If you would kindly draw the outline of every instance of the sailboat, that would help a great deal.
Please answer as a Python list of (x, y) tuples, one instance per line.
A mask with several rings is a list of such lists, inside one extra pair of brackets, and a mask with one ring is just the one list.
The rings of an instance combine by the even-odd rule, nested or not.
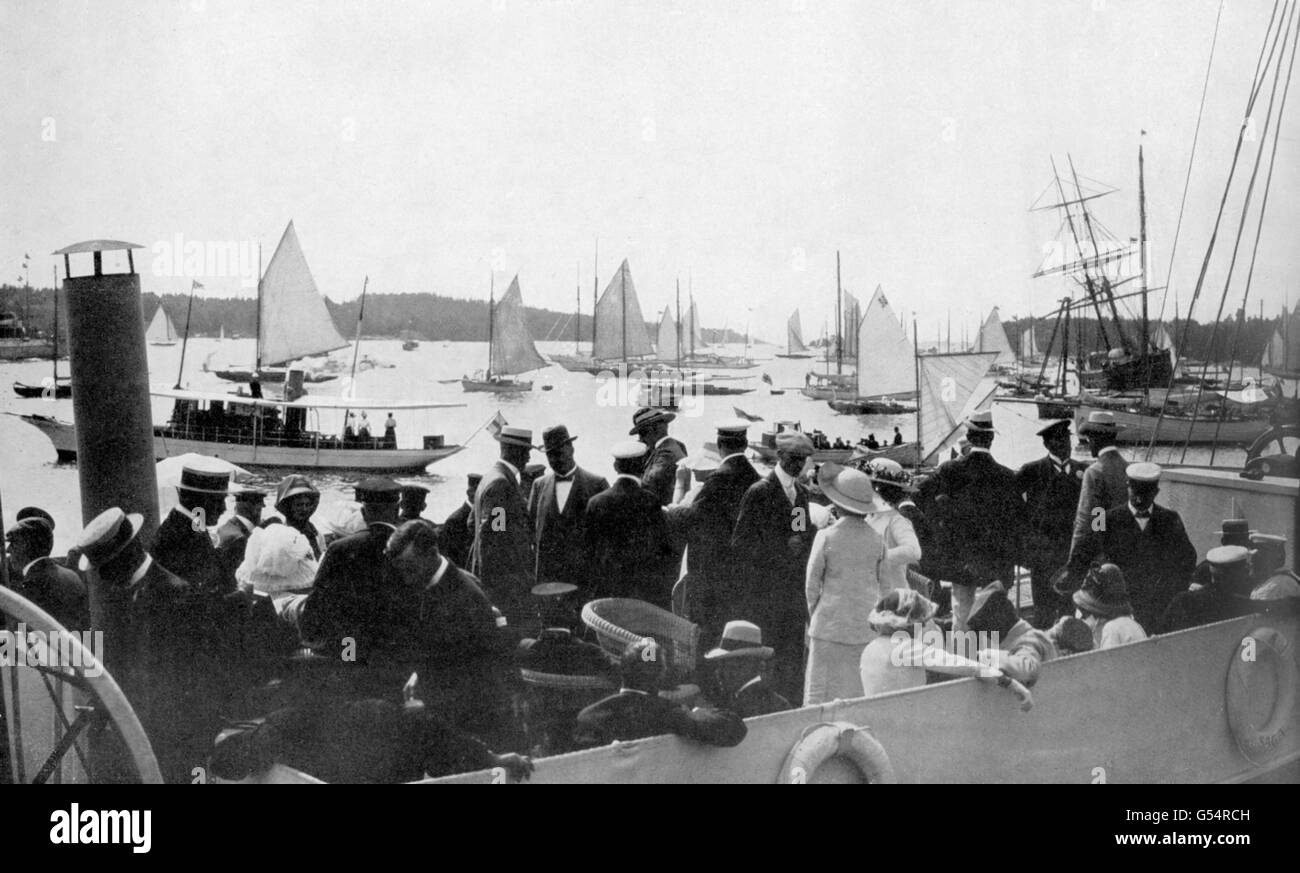
[(493, 303), (490, 293), (489, 338), (489, 364), (487, 370), (461, 380), (463, 390), (467, 392), (486, 392), (509, 393), (532, 391), (533, 382), (513, 379), (516, 375), (545, 367), (548, 363), (537, 350), (525, 324), (522, 298), (517, 274), (500, 301)]
[(1023, 364), (1033, 364), (1041, 362), (1042, 357), (1037, 346), (1034, 326), (1031, 320), (1031, 324), (1023, 331), (1021, 338), (1020, 351), (1020, 359)]
[[(286, 381), (287, 364), (302, 358), (323, 355), (349, 345), (336, 327), (317, 288), (296, 235), (294, 224), (290, 220), (258, 285), (258, 307), (256, 360), (254, 369), (234, 368), (216, 371), (217, 376), (228, 381), (274, 383)], [(307, 372), (305, 382), (322, 382), (336, 379), (337, 375)]]
[(994, 306), (980, 328), (975, 351), (980, 352), (995, 352), (996, 356), (992, 366), (996, 369), (1009, 367), (1015, 363), (1016, 358), (998, 314), (998, 307)]
[(71, 377), (61, 377), (58, 372), (58, 334), (59, 328), (58, 315), (58, 285), (56, 276), (54, 288), (54, 315), (51, 358), (52, 376), (40, 386), (17, 382), (13, 382), (13, 389), (20, 398), (68, 399), (72, 396)]
[[(805, 385), (800, 389), (803, 395), (812, 399), (833, 399), (853, 391), (856, 384), (856, 375), (843, 372), (844, 354), (843, 321), (841, 317), (841, 309), (844, 298), (840, 283), (840, 256), (837, 250), (836, 259), (836, 273), (837, 287), (835, 300), (836, 306), (836, 334), (831, 338), (824, 330), (824, 357), (820, 360), (827, 365), (824, 373), (809, 371), (805, 377)], [(829, 365), (832, 360), (837, 364), (835, 374), (830, 373)]]
[(796, 308), (790, 316), (787, 322), (787, 354), (776, 353), (777, 358), (802, 359), (812, 358), (812, 354), (805, 345), (802, 338), (799, 312)]
[(593, 362), (583, 369), (597, 375), (619, 366), (642, 366), (653, 363), (654, 349), (647, 331), (627, 259), (624, 259), (597, 302), (594, 314)]
[(916, 407), (905, 404), (902, 400), (916, 398), (917, 387), (914, 370), (914, 346), (881, 289), (877, 288), (868, 304), (866, 313), (858, 325), (853, 347), (870, 350), (870, 366), (857, 368), (856, 397), (850, 398), (837, 397), (826, 401), (837, 413), (858, 415), (884, 415), (914, 412)]
[(175, 346), (179, 340), (175, 327), (171, 320), (160, 303), (146, 332), (146, 339), (152, 346)]

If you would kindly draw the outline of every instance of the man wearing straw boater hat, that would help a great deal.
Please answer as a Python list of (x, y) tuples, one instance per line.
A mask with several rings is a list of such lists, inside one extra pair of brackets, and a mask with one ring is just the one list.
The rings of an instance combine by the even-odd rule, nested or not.
[(644, 407), (637, 410), (633, 417), (633, 426), (629, 432), (629, 436), (635, 436), (646, 445), (648, 452), (643, 464), (642, 483), (655, 494), (661, 506), (669, 504), (672, 499), (677, 465), (687, 454), (685, 445), (668, 435), (668, 426), (676, 417), (675, 413), (653, 408)]
[(694, 502), (682, 511), (687, 540), (687, 569), (690, 581), (686, 593), (687, 608), (691, 619), (701, 626), (702, 639), (708, 645), (719, 639), (726, 621), (744, 608), (748, 601), (749, 589), (746, 569), (730, 545), (745, 492), (761, 478), (746, 457), (748, 420), (734, 419), (717, 424), (717, 444), (722, 460), (704, 484)]
[(1017, 474), (1017, 489), (1025, 501), (1028, 521), (1024, 554), (1031, 577), (1034, 628), (1045, 629), (1051, 627), (1060, 614), (1072, 614), (1069, 605), (1051, 586), (1052, 578), (1068, 561), (1070, 544), (1086, 465), (1071, 458), (1072, 445), (1070, 420), (1058, 420), (1037, 431), (1047, 452), (1045, 456), (1022, 466)]
[(712, 671), (713, 688), (709, 699), (718, 707), (735, 713), (743, 719), (793, 709), (791, 702), (776, 690), (763, 674), (764, 665), (771, 662), (774, 655), (773, 647), (764, 645), (762, 630), (751, 622), (740, 620), (727, 621), (718, 647), (704, 654), (704, 665)]
[(214, 526), (224, 511), (230, 476), (229, 470), (203, 459), (183, 466), (177, 491), (179, 503), (160, 524), (150, 551), (155, 560), (172, 572), (203, 590), (229, 592), (235, 589), (233, 573), (226, 572), (207, 528)]
[(938, 539), (944, 543), (944, 554), (939, 557), (943, 580), (952, 584), (953, 631), (965, 630), (976, 590), (996, 580), (1010, 585), (1018, 561), (1025, 523), (1025, 507), (1016, 483), (1016, 474), (995, 461), (989, 451), (996, 435), (990, 410), (974, 412), (966, 422), (966, 437), (972, 447), (968, 454), (943, 463), (932, 477), (923, 484), (921, 492), (928, 518), (933, 514)]
[(1125, 428), (1117, 424), (1113, 412), (1093, 411), (1078, 428), (1079, 435), (1087, 440), (1092, 457), (1096, 459), (1085, 471), (1075, 518), (1070, 548), (1072, 552), (1087, 535), (1101, 514), (1113, 508), (1124, 505), (1128, 498), (1127, 464), (1116, 444), (1119, 432)]
[(585, 536), (590, 562), (590, 597), (630, 597), (648, 602), (663, 609), (669, 609), (672, 585), (676, 580), (673, 548), (665, 518), (657, 497), (636, 475), (646, 453), (646, 446), (635, 439), (616, 443), (612, 449), (616, 478), (609, 488), (591, 497), (586, 508)]
[(441, 553), (459, 567), (468, 568), (475, 531), (473, 523), (473, 503), (478, 486), (482, 479), (482, 473), (470, 473), (467, 477), (466, 500), (446, 518), (439, 528), (439, 548)]
[(559, 424), (542, 431), (542, 450), (546, 455), (550, 471), (533, 482), (528, 501), (528, 512), (534, 528), (536, 556), (536, 576), (539, 583), (560, 582), (583, 586), (588, 582), (590, 569), (585, 530), (585, 520), (589, 499), (610, 487), (606, 479), (582, 468), (575, 462), (574, 440), (565, 425)]
[(495, 435), (500, 447), (500, 457), (484, 475), (475, 494), (474, 517), (475, 536), (471, 549), (469, 570), (478, 578), (492, 603), (499, 608), (511, 626), (520, 629), (532, 621), (531, 589), (536, 585), (534, 539), (521, 478), (534, 448), (531, 429), (504, 426)]
[(1072, 553), (1066, 576), (1076, 588), (1082, 583), (1092, 563), (1100, 558), (1119, 567), (1127, 581), (1136, 621), (1146, 630), (1159, 632), (1159, 623), (1172, 598), (1188, 589), (1196, 563), (1196, 553), (1178, 512), (1155, 504), (1162, 470), (1156, 463), (1138, 462), (1127, 466), (1128, 499), (1124, 505), (1106, 512), (1097, 526)]
[(809, 516), (809, 492), (800, 477), (814, 449), (811, 440), (802, 433), (788, 431), (776, 435), (777, 465), (769, 475), (749, 487), (743, 497), (731, 545), (749, 575), (750, 600), (741, 613), (756, 618), (774, 649), (773, 679), (780, 694), (791, 700), (800, 698), (804, 674), (804, 641), (807, 623), (804, 583), (808, 557), (817, 531)]

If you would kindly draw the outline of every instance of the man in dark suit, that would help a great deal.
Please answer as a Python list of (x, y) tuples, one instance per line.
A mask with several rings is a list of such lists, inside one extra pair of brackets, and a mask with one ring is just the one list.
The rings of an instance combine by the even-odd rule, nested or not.
[(775, 653), (773, 679), (779, 693), (788, 699), (799, 698), (804, 685), (804, 641), (808, 618), (805, 590), (806, 568), (816, 530), (809, 517), (808, 488), (798, 479), (814, 449), (811, 442), (803, 433), (785, 432), (776, 437), (777, 465), (771, 474), (748, 487), (742, 500), (731, 542), (733, 553), (744, 562), (749, 581), (749, 602), (736, 612), (765, 629), (766, 636)]
[(1023, 557), (1030, 572), (1033, 604), (1033, 626), (1039, 629), (1050, 628), (1061, 614), (1072, 614), (1073, 608), (1052, 588), (1052, 576), (1066, 565), (1086, 465), (1071, 458), (1072, 444), (1069, 420), (1058, 420), (1038, 431), (1048, 454), (1041, 459), (1024, 464), (1017, 473), (1017, 489), (1025, 501), (1027, 526)]
[(207, 529), (216, 523), (223, 511), (228, 490), (229, 472), (197, 463), (183, 467), (177, 491), (179, 503), (160, 524), (150, 551), (155, 560), (172, 572), (203, 590), (227, 593), (235, 589), (233, 571), (228, 575)]
[(496, 436), (500, 446), (500, 457), (482, 478), (475, 495), (473, 516), (475, 531), (469, 569), (479, 580), (492, 603), (500, 609), (512, 627), (522, 631), (535, 623), (530, 592), (535, 583), (534, 537), (526, 503), (526, 495), (521, 489), (521, 476), (533, 449), (531, 430), (505, 425)]
[(355, 487), (355, 495), (368, 529), (339, 539), (330, 545), (321, 561), (312, 590), (302, 607), (299, 622), (300, 635), (317, 653), (349, 662), (368, 663), (370, 658), (385, 642), (390, 631), (389, 602), (394, 585), (392, 568), (385, 555), (385, 548), (398, 520), (400, 486), (389, 479), (377, 477), (364, 480)]
[(1076, 588), (1081, 583), (1092, 563), (1100, 558), (1119, 567), (1128, 583), (1136, 621), (1149, 632), (1159, 627), (1161, 618), (1176, 595), (1187, 590), (1196, 564), (1196, 551), (1177, 512), (1155, 504), (1161, 470), (1157, 464), (1142, 462), (1128, 465), (1128, 504), (1106, 512), (1099, 530), (1093, 530), (1071, 554), (1068, 570), (1070, 583)]
[(413, 484), (402, 485), (400, 512), (399, 517), (401, 521), (415, 520), (421, 518), (426, 507), (428, 493), (429, 489), (421, 485)]
[(1210, 568), (1210, 583), (1204, 587), (1189, 591), (1182, 591), (1172, 597), (1154, 629), (1144, 625), (1148, 632), (1168, 633), (1247, 615), (1265, 612), (1270, 605), (1268, 601), (1251, 599), (1251, 590), (1256, 585), (1250, 559), (1251, 551), (1241, 545), (1224, 545), (1209, 550), (1206, 560)]
[(388, 540), (385, 551), (393, 573), (392, 595), (389, 599), (392, 627), (384, 649), (384, 656), (419, 674), (418, 695), (428, 707), (462, 730), (507, 748), (515, 742), (508, 688), (517, 674), (503, 635), (499, 632), (493, 607), (475, 577), (440, 554), (433, 526), (421, 520), (405, 522)]
[(587, 504), (585, 529), (586, 551), (590, 558), (591, 597), (628, 597), (645, 601), (665, 609), (670, 609), (672, 584), (675, 580), (674, 549), (663, 512), (656, 497), (636, 476), (646, 451), (644, 444), (636, 441), (618, 442), (613, 449), (616, 477), (612, 486), (591, 498)]
[(439, 548), (441, 553), (459, 567), (468, 567), (475, 532), (473, 522), (473, 503), (478, 486), (483, 478), (481, 473), (469, 473), (467, 479), (466, 501), (449, 515), (439, 528)]
[(746, 736), (747, 730), (742, 719), (732, 712), (704, 707), (689, 710), (660, 696), (658, 692), (665, 679), (667, 663), (653, 640), (649, 638), (630, 643), (622, 658), (623, 689), (585, 708), (576, 717), (574, 729), (574, 745), (579, 748), (599, 747), (618, 741), (628, 741), (668, 734), (674, 734), (704, 744), (727, 747), (737, 746)]
[(967, 454), (944, 463), (920, 488), (925, 514), (935, 527), (935, 534), (947, 543), (943, 559), (942, 578), (952, 584), (953, 630), (964, 632), (977, 589), (995, 581), (1010, 583), (1013, 578), (1024, 525), (1024, 504), (1017, 489), (1016, 474), (993, 459), (990, 450), (995, 434), (990, 411), (975, 412), (966, 423), (966, 437), (971, 447)]
[(9, 582), (13, 590), (30, 600), (70, 630), (80, 630), (89, 627), (89, 620), (86, 585), (76, 572), (59, 564), (50, 556), (53, 544), (52, 525), (43, 518), (28, 515), (5, 531), (9, 568)]
[(676, 417), (675, 413), (653, 408), (641, 408), (636, 411), (629, 435), (636, 436), (645, 444), (648, 450), (641, 475), (641, 482), (656, 495), (660, 506), (668, 505), (672, 500), (678, 462), (687, 455), (684, 444), (668, 435), (668, 426)]
[(701, 626), (702, 642), (711, 644), (719, 640), (726, 621), (736, 617), (749, 602), (749, 587), (745, 563), (739, 560), (731, 544), (742, 502), (748, 489), (761, 478), (745, 456), (749, 422), (737, 419), (717, 425), (717, 446), (723, 461), (704, 483), (693, 503), (681, 509), (682, 522), (686, 532), (689, 587), (686, 596), (690, 619)]
[(217, 528), (217, 550), (223, 571), (229, 578), (233, 578), (236, 570), (243, 563), (249, 537), (252, 531), (260, 524), (266, 492), (251, 488), (240, 488), (234, 492), (234, 514)]
[(536, 578), (539, 583), (562, 582), (585, 587), (589, 581), (591, 569), (585, 530), (585, 519), (589, 500), (609, 487), (607, 480), (580, 467), (575, 463), (573, 442), (576, 438), (561, 424), (543, 431), (543, 448), (551, 471), (534, 481), (528, 498), (528, 513), (534, 528), (536, 555)]

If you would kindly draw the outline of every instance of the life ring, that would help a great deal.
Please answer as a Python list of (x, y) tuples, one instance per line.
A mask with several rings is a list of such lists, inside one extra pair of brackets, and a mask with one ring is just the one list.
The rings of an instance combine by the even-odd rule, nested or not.
[[(1282, 747), (1284, 739), (1296, 727), (1295, 707), (1299, 672), (1290, 641), (1273, 627), (1259, 627), (1249, 632), (1241, 641), (1228, 668), (1226, 690), (1226, 707), (1230, 729), (1241, 753), (1253, 763), (1260, 764), (1268, 760)], [(1272, 705), (1266, 722), (1261, 726), (1256, 724), (1252, 715), (1262, 679), (1259, 662), (1267, 654), (1271, 654), (1275, 663), (1271, 693)]]
[(892, 784), (897, 781), (892, 765), (884, 748), (866, 729), (847, 722), (834, 722), (813, 725), (805, 729), (786, 757), (779, 779), (781, 784), (806, 784), (822, 765), (834, 757), (845, 757), (857, 770), (868, 784)]

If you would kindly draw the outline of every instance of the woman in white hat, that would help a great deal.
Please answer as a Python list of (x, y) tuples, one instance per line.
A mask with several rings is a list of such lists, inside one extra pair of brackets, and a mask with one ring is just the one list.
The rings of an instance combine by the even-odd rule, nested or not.
[(804, 705), (863, 696), (858, 664), (865, 646), (876, 634), (867, 621), (881, 593), (878, 573), (885, 546), (884, 538), (867, 521), (867, 516), (890, 509), (877, 495), (867, 474), (827, 462), (818, 471), (818, 486), (841, 513), (838, 522), (818, 532), (812, 546), (806, 577), (806, 595), (810, 615), (808, 664), (805, 678)]
[(944, 635), (932, 619), (937, 607), (921, 594), (907, 587), (901, 587), (893, 590), (880, 599), (867, 620), (878, 636), (865, 646), (859, 665), (863, 693), (868, 696), (925, 685), (926, 681), (923, 663), (904, 664), (895, 651), (901, 645), (909, 645), (914, 641), (942, 645)]

